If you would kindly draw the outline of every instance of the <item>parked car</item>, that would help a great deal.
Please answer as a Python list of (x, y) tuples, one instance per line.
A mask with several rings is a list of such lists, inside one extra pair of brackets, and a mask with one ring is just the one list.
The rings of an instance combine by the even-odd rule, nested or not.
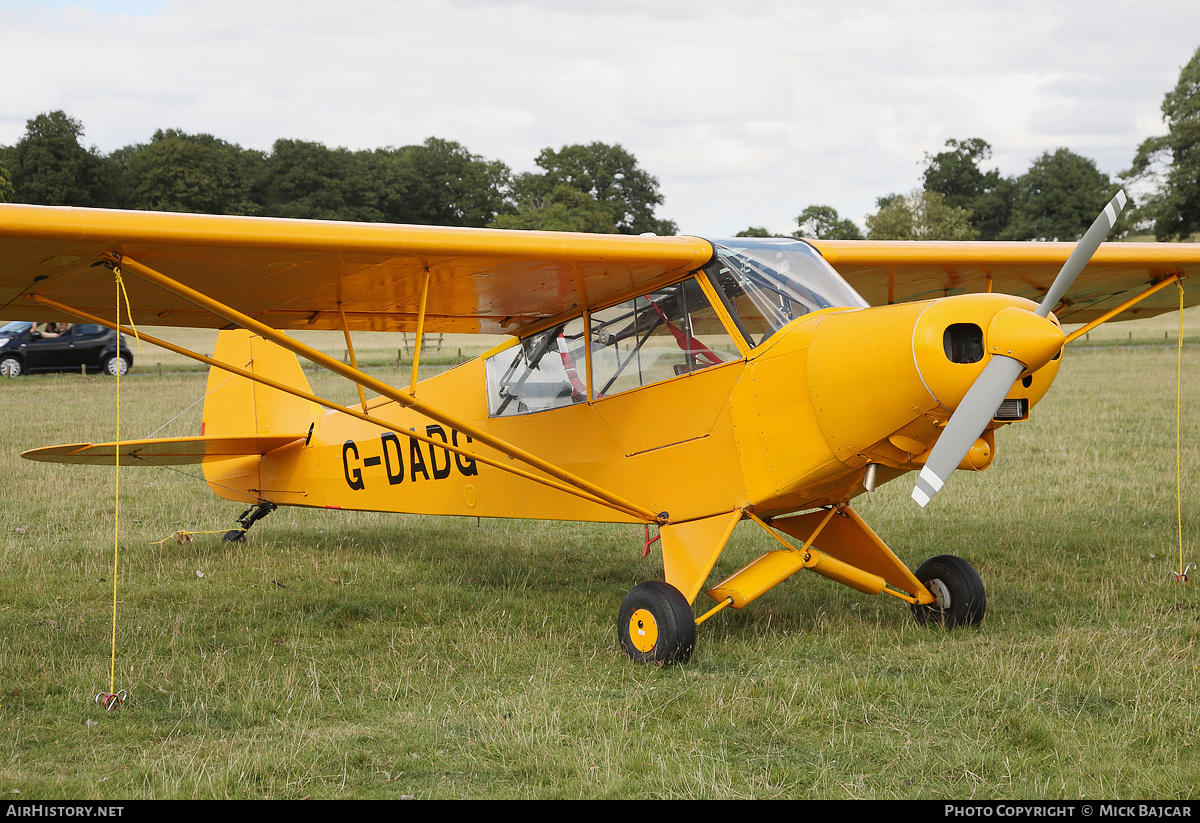
[(57, 371), (99, 371), (114, 375), (127, 373), (133, 362), (133, 357), (122, 336), (115, 331), (97, 324), (48, 324), (23, 321), (13, 321), (0, 326), (0, 376), (15, 377), (27, 373)]

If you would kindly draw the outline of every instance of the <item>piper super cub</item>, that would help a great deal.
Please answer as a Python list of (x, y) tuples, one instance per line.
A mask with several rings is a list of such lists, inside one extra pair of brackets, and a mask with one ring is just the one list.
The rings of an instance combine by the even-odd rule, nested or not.
[[(635, 660), (679, 662), (692, 655), (697, 624), (724, 607), (741, 608), (805, 568), (869, 594), (886, 594), (910, 604), (918, 620), (954, 626), (977, 624), (986, 611), (983, 583), (967, 561), (943, 554), (910, 571), (850, 506), (856, 496), (915, 471), (914, 500), (925, 507), (956, 469), (983, 470), (994, 460), (996, 429), (1027, 419), (1058, 373), (1063, 346), (1102, 321), (1167, 312), (1196, 301), (1183, 282), (1200, 271), (1200, 245), (1101, 243), (1125, 202), (1119, 193), (1077, 246), (1055, 243), (817, 241), (597, 235), (348, 223), (0, 205), (0, 319), (101, 324), (211, 365), (201, 433), (194, 437), (56, 446), (24, 453), (31, 460), (123, 466), (198, 463), (216, 495), (247, 505), (231, 540), (278, 506), (645, 524), (660, 536), (664, 576), (630, 590), (616, 618), (620, 645)], [(418, 383), (419, 348), (408, 385), (384, 383), (354, 365), (352, 331), (506, 334), (509, 339), (477, 359)], [(772, 537), (770, 551), (722, 581), (707, 580), (735, 525), (750, 519)], [(312, 394), (298, 355), (358, 383), (360, 403), (345, 406)], [(222, 328), (212, 357), (185, 350), (144, 332), (152, 325)], [(351, 363), (335, 360), (284, 333), (304, 329), (343, 329)], [(692, 607), (702, 591), (714, 604), (697, 618)], [(1059, 323), (1088, 324), (1067, 336)]]

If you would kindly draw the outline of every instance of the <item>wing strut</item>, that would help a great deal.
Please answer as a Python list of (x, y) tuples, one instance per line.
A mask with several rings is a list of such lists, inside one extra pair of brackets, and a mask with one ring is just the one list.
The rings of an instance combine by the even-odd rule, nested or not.
[(1100, 316), (1068, 335), (1064, 342), (1064, 346), (1085, 335), (1093, 329), (1138, 303), (1170, 284), (1178, 281), (1182, 278), (1179, 273), (1175, 273), (1154, 284), (1140, 293)]
[[(478, 461), (495, 468), (622, 512), (647, 522), (665, 522), (663, 518), (620, 498), (504, 441), (482, 432), (471, 425), (439, 412), (393, 388), (337, 361), (243, 315), (250, 325), (244, 327), (359, 384), (372, 389), (435, 420), (458, 430), (506, 455), (554, 475), (545, 477), (393, 424), (263, 376), (208, 357), (86, 312), (38, 294), (29, 294), (30, 298), (41, 304), (57, 309), (90, 323), (96, 323), (129, 335), (135, 335), (152, 344), (330, 409), (393, 431), (399, 434)], [(140, 275), (124, 260), (123, 267)]]
[[(516, 467), (467, 450), (376, 418), (263, 376), (191, 351), (142, 332), (136, 332), (142, 340), (176, 353), (325, 407), (441, 449), (445, 450), (598, 504), (612, 507), (610, 503), (573, 486)], [(75, 316), (88, 322), (103, 325), (128, 335), (135, 335), (134, 330), (34, 293), (30, 297), (37, 302)], [(625, 512), (633, 516), (637, 512)]]
[(415, 397), (417, 385), (419, 365), (423, 342), (427, 302), (431, 275), (428, 266), (425, 266), (418, 317), (415, 346), (411, 373), (409, 394)]

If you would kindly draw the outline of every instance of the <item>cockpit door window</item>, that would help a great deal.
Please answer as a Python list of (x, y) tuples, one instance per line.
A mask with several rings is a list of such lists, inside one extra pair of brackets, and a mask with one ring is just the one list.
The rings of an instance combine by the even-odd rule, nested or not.
[(485, 359), (489, 416), (496, 417), (532, 413), (584, 402), (588, 399), (588, 356), (591, 360), (591, 397), (592, 401), (742, 358), (741, 351), (694, 277), (586, 316), (589, 325), (585, 336), (583, 316), (529, 337)]
[(741, 353), (695, 279), (691, 279), (594, 313), (591, 317), (593, 396), (597, 399), (741, 358)]

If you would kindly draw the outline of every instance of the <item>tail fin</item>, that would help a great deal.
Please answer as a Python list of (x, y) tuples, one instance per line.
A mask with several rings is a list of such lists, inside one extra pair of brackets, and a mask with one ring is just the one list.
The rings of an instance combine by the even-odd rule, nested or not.
[[(201, 433), (206, 437), (257, 436), (307, 433), (321, 408), (310, 401), (213, 367), (209, 372)], [(267, 340), (244, 330), (219, 331), (213, 358), (269, 378), (275, 382), (311, 393), (310, 385), (295, 355)], [(228, 499), (257, 503), (266, 499), (261, 488), (258, 455), (204, 463), (205, 477), (215, 494)]]

